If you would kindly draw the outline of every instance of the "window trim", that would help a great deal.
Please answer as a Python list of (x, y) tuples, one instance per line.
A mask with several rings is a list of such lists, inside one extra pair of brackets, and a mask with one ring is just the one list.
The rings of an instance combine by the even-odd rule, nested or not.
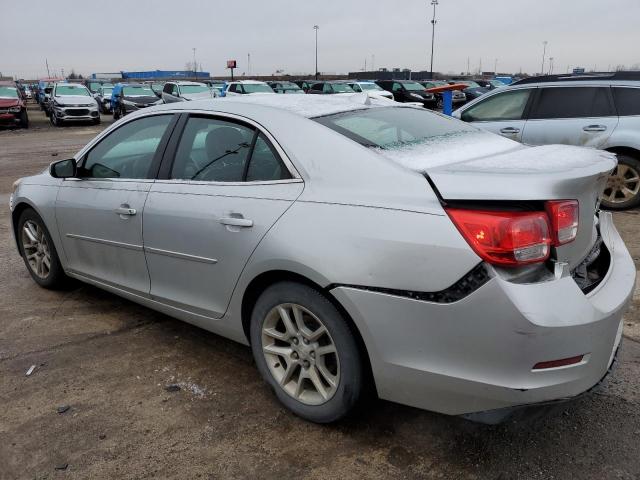
[(118, 130), (134, 121), (154, 116), (165, 115), (169, 115), (172, 117), (169, 122), (157, 148), (145, 178), (138, 179), (122, 178), (107, 178), (85, 177), (79, 177), (78, 180), (89, 181), (108, 181), (113, 182), (132, 181), (136, 182), (152, 181), (156, 179), (169, 140), (173, 135), (174, 130), (179, 118), (175, 111), (166, 112), (162, 111), (134, 117), (113, 128), (107, 130), (97, 137), (80, 151), (74, 158), (79, 167), (84, 167), (87, 157), (95, 147), (112, 134)]
[[(183, 110), (177, 125), (174, 129), (163, 156), (156, 180), (163, 183), (185, 183), (197, 185), (244, 185), (248, 186), (255, 185), (287, 183), (298, 183), (303, 181), (298, 171), (275, 138), (260, 124), (246, 117), (229, 113), (203, 110), (190, 110), (186, 112)], [(171, 179), (170, 177), (178, 147), (187, 123), (190, 117), (210, 118), (235, 123), (254, 130), (250, 154), (254, 153), (252, 148), (261, 132), (265, 138), (275, 150), (280, 160), (291, 177), (287, 179), (260, 181), (240, 181), (236, 182)], [(252, 157), (249, 157), (249, 161), (245, 166), (246, 170)]]
[[(526, 117), (526, 121), (544, 121), (567, 120), (572, 120), (594, 118), (606, 118), (617, 117), (618, 115), (610, 85), (576, 84), (567, 84), (565, 85), (543, 85), (536, 87), (536, 90), (534, 102), (527, 106)], [(547, 118), (530, 118), (530, 115), (538, 105), (543, 89), (549, 89), (551, 88), (598, 88), (608, 90), (606, 92), (609, 105), (609, 115), (599, 116), (590, 116), (578, 117), (574, 116)]]

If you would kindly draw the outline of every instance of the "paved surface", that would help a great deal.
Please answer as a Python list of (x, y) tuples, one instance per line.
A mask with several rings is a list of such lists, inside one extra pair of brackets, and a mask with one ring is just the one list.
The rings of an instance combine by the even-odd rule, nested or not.
[[(300, 420), (283, 409), (266, 389), (254, 367), (249, 349), (86, 285), (61, 293), (40, 289), (32, 282), (10, 239), (7, 201), (14, 178), (41, 170), (51, 161), (74, 153), (103, 127), (48, 127), (41, 112), (32, 111), (33, 130), (0, 132), (0, 220), (0, 479), (117, 478), (308, 478), (567, 479), (640, 478), (640, 325), (637, 301), (627, 316), (620, 366), (600, 394), (584, 398), (529, 419), (491, 427), (381, 401), (373, 401), (348, 420), (332, 426), (317, 426)], [(616, 220), (638, 263), (640, 256), (638, 211), (616, 215)], [(178, 383), (180, 391), (166, 392), (165, 385)], [(24, 375), (31, 365), (37, 365), (30, 377)], [(57, 407), (70, 406), (66, 412), (58, 414)]]

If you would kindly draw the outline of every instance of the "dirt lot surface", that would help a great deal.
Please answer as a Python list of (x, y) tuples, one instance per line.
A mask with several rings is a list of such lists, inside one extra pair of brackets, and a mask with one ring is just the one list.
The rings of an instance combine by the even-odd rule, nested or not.
[[(49, 127), (42, 113), (32, 110), (30, 131), (0, 131), (0, 220), (0, 479), (184, 478), (308, 478), (567, 479), (640, 478), (640, 298), (636, 300), (625, 320), (625, 339), (618, 368), (600, 393), (582, 398), (532, 418), (493, 427), (380, 401), (373, 402), (348, 420), (328, 427), (311, 424), (292, 416), (279, 405), (258, 376), (248, 348), (144, 308), (87, 285), (63, 292), (51, 292), (37, 287), (28, 274), (10, 239), (8, 196), (14, 179), (40, 171), (50, 162), (74, 153), (104, 126)], [(636, 261), (640, 262), (639, 214), (635, 210), (614, 217)], [(180, 384), (180, 390), (171, 393), (164, 388), (170, 384)], [(37, 366), (31, 376), (24, 376), (31, 365)], [(58, 407), (70, 407), (60, 414)]]

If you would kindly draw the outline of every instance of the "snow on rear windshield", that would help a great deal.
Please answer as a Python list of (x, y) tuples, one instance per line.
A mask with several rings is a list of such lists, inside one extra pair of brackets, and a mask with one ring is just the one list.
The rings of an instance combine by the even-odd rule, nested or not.
[(388, 107), (386, 108), (374, 108), (354, 111), (316, 118), (316, 121), (336, 131), (365, 146), (392, 150), (411, 145), (422, 144), (432, 138), (454, 134), (462, 134), (478, 130), (457, 120), (432, 113), (424, 109), (400, 107)]

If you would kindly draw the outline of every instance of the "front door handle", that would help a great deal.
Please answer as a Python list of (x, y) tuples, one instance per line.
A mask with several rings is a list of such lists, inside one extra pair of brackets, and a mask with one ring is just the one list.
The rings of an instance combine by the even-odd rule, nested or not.
[(115, 209), (114, 212), (119, 215), (122, 216), (131, 216), (136, 215), (137, 212), (136, 209), (130, 208), (128, 204), (122, 204), (120, 207)]
[(500, 130), (500, 133), (505, 134), (517, 134), (521, 131), (520, 130), (519, 128), (509, 127), (505, 127)]
[(607, 127), (604, 125), (588, 125), (583, 127), (583, 131), (588, 132), (603, 132), (607, 130)]
[(253, 226), (253, 220), (247, 219), (240, 217), (224, 217), (219, 220), (221, 224), (229, 226), (239, 227), (243, 227), (248, 228)]

